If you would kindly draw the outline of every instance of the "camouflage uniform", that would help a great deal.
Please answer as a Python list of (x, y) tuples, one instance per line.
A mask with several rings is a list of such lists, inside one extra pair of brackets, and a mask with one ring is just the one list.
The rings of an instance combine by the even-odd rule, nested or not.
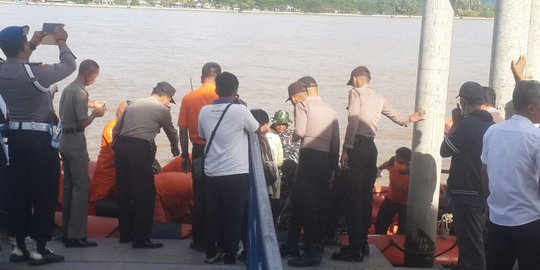
[(296, 162), (298, 165), (299, 152), (300, 147), (301, 145), (301, 141), (293, 142), (292, 141), (293, 134), (293, 130), (289, 128), (288, 128), (287, 129), (284, 133), (278, 134), (281, 140), (283, 146), (284, 156), (284, 160), (292, 160)]

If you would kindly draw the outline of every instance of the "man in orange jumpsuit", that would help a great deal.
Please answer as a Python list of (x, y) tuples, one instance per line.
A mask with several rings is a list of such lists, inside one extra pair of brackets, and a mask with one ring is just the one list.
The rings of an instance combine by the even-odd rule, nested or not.
[(116, 177), (114, 161), (114, 152), (112, 148), (112, 131), (118, 120), (128, 106), (128, 101), (123, 101), (118, 107), (116, 113), (116, 118), (107, 123), (103, 130), (102, 136), (101, 147), (98, 157), (94, 175), (94, 180), (90, 183), (89, 194), (89, 204), (88, 211), (89, 215), (96, 215), (95, 206), (97, 201), (107, 197), (114, 189), (116, 181)]
[(405, 147), (400, 147), (395, 152), (395, 156), (378, 167), (379, 172), (385, 169), (389, 171), (389, 188), (387, 193), (385, 199), (379, 209), (375, 226), (375, 234), (386, 234), (389, 227), (392, 224), (395, 213), (398, 215), (398, 234), (406, 234), (406, 223), (408, 196), (410, 168), (411, 150)]

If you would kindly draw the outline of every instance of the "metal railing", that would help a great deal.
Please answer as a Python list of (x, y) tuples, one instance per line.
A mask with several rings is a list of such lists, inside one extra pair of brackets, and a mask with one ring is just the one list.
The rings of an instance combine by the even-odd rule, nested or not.
[(250, 134), (249, 138), (250, 144), (250, 165), (249, 184), (248, 207), (248, 236), (247, 269), (275, 270), (279, 270), (283, 269), (282, 263), (271, 210), (269, 197), (264, 174), (259, 143), (258, 138), (256, 134)]

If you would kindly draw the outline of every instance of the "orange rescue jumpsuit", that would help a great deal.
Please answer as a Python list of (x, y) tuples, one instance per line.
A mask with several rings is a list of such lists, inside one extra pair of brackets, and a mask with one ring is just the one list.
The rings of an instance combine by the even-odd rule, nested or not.
[(116, 182), (116, 175), (114, 161), (114, 152), (112, 148), (112, 131), (118, 120), (114, 119), (106, 124), (103, 130), (100, 152), (98, 156), (97, 162), (94, 175), (94, 180), (90, 183), (89, 194), (89, 205), (88, 209), (89, 215), (95, 215), (95, 207), (96, 201), (107, 197), (112, 191), (113, 193)]

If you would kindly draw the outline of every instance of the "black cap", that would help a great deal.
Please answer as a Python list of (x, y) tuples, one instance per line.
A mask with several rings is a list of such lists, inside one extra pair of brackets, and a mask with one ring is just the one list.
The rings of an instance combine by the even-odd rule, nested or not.
[(460, 87), (459, 94), (457, 97), (461, 97), (463, 98), (468, 102), (472, 104), (483, 104), (485, 101), (485, 93), (483, 87), (479, 84), (475, 82), (470, 81), (465, 83)]
[(352, 85), (353, 77), (364, 76), (365, 76), (371, 79), (371, 75), (370, 72), (367, 67), (363, 66), (359, 66), (357, 67), (351, 71), (351, 73), (349, 81), (348, 80), (347, 85)]
[(0, 31), (0, 47), (9, 44), (22, 42), (26, 37), (29, 31), (29, 27), (25, 25), (26, 26), (11, 26), (7, 27)]
[(301, 78), (297, 81), (300, 81), (306, 85), (306, 87), (310, 88), (311, 87), (316, 87), (318, 86), (317, 83), (313, 77), (309, 76), (305, 76)]
[(173, 98), (176, 92), (176, 89), (171, 85), (167, 82), (159, 82), (153, 89), (153, 93), (154, 93), (158, 91), (162, 91), (166, 93), (171, 99), (171, 103), (176, 104), (176, 103)]
[(286, 101), (286, 102), (292, 99), (290, 98), (296, 94), (303, 92), (307, 92), (307, 86), (301, 81), (297, 81), (289, 85), (288, 90), (289, 97)]

